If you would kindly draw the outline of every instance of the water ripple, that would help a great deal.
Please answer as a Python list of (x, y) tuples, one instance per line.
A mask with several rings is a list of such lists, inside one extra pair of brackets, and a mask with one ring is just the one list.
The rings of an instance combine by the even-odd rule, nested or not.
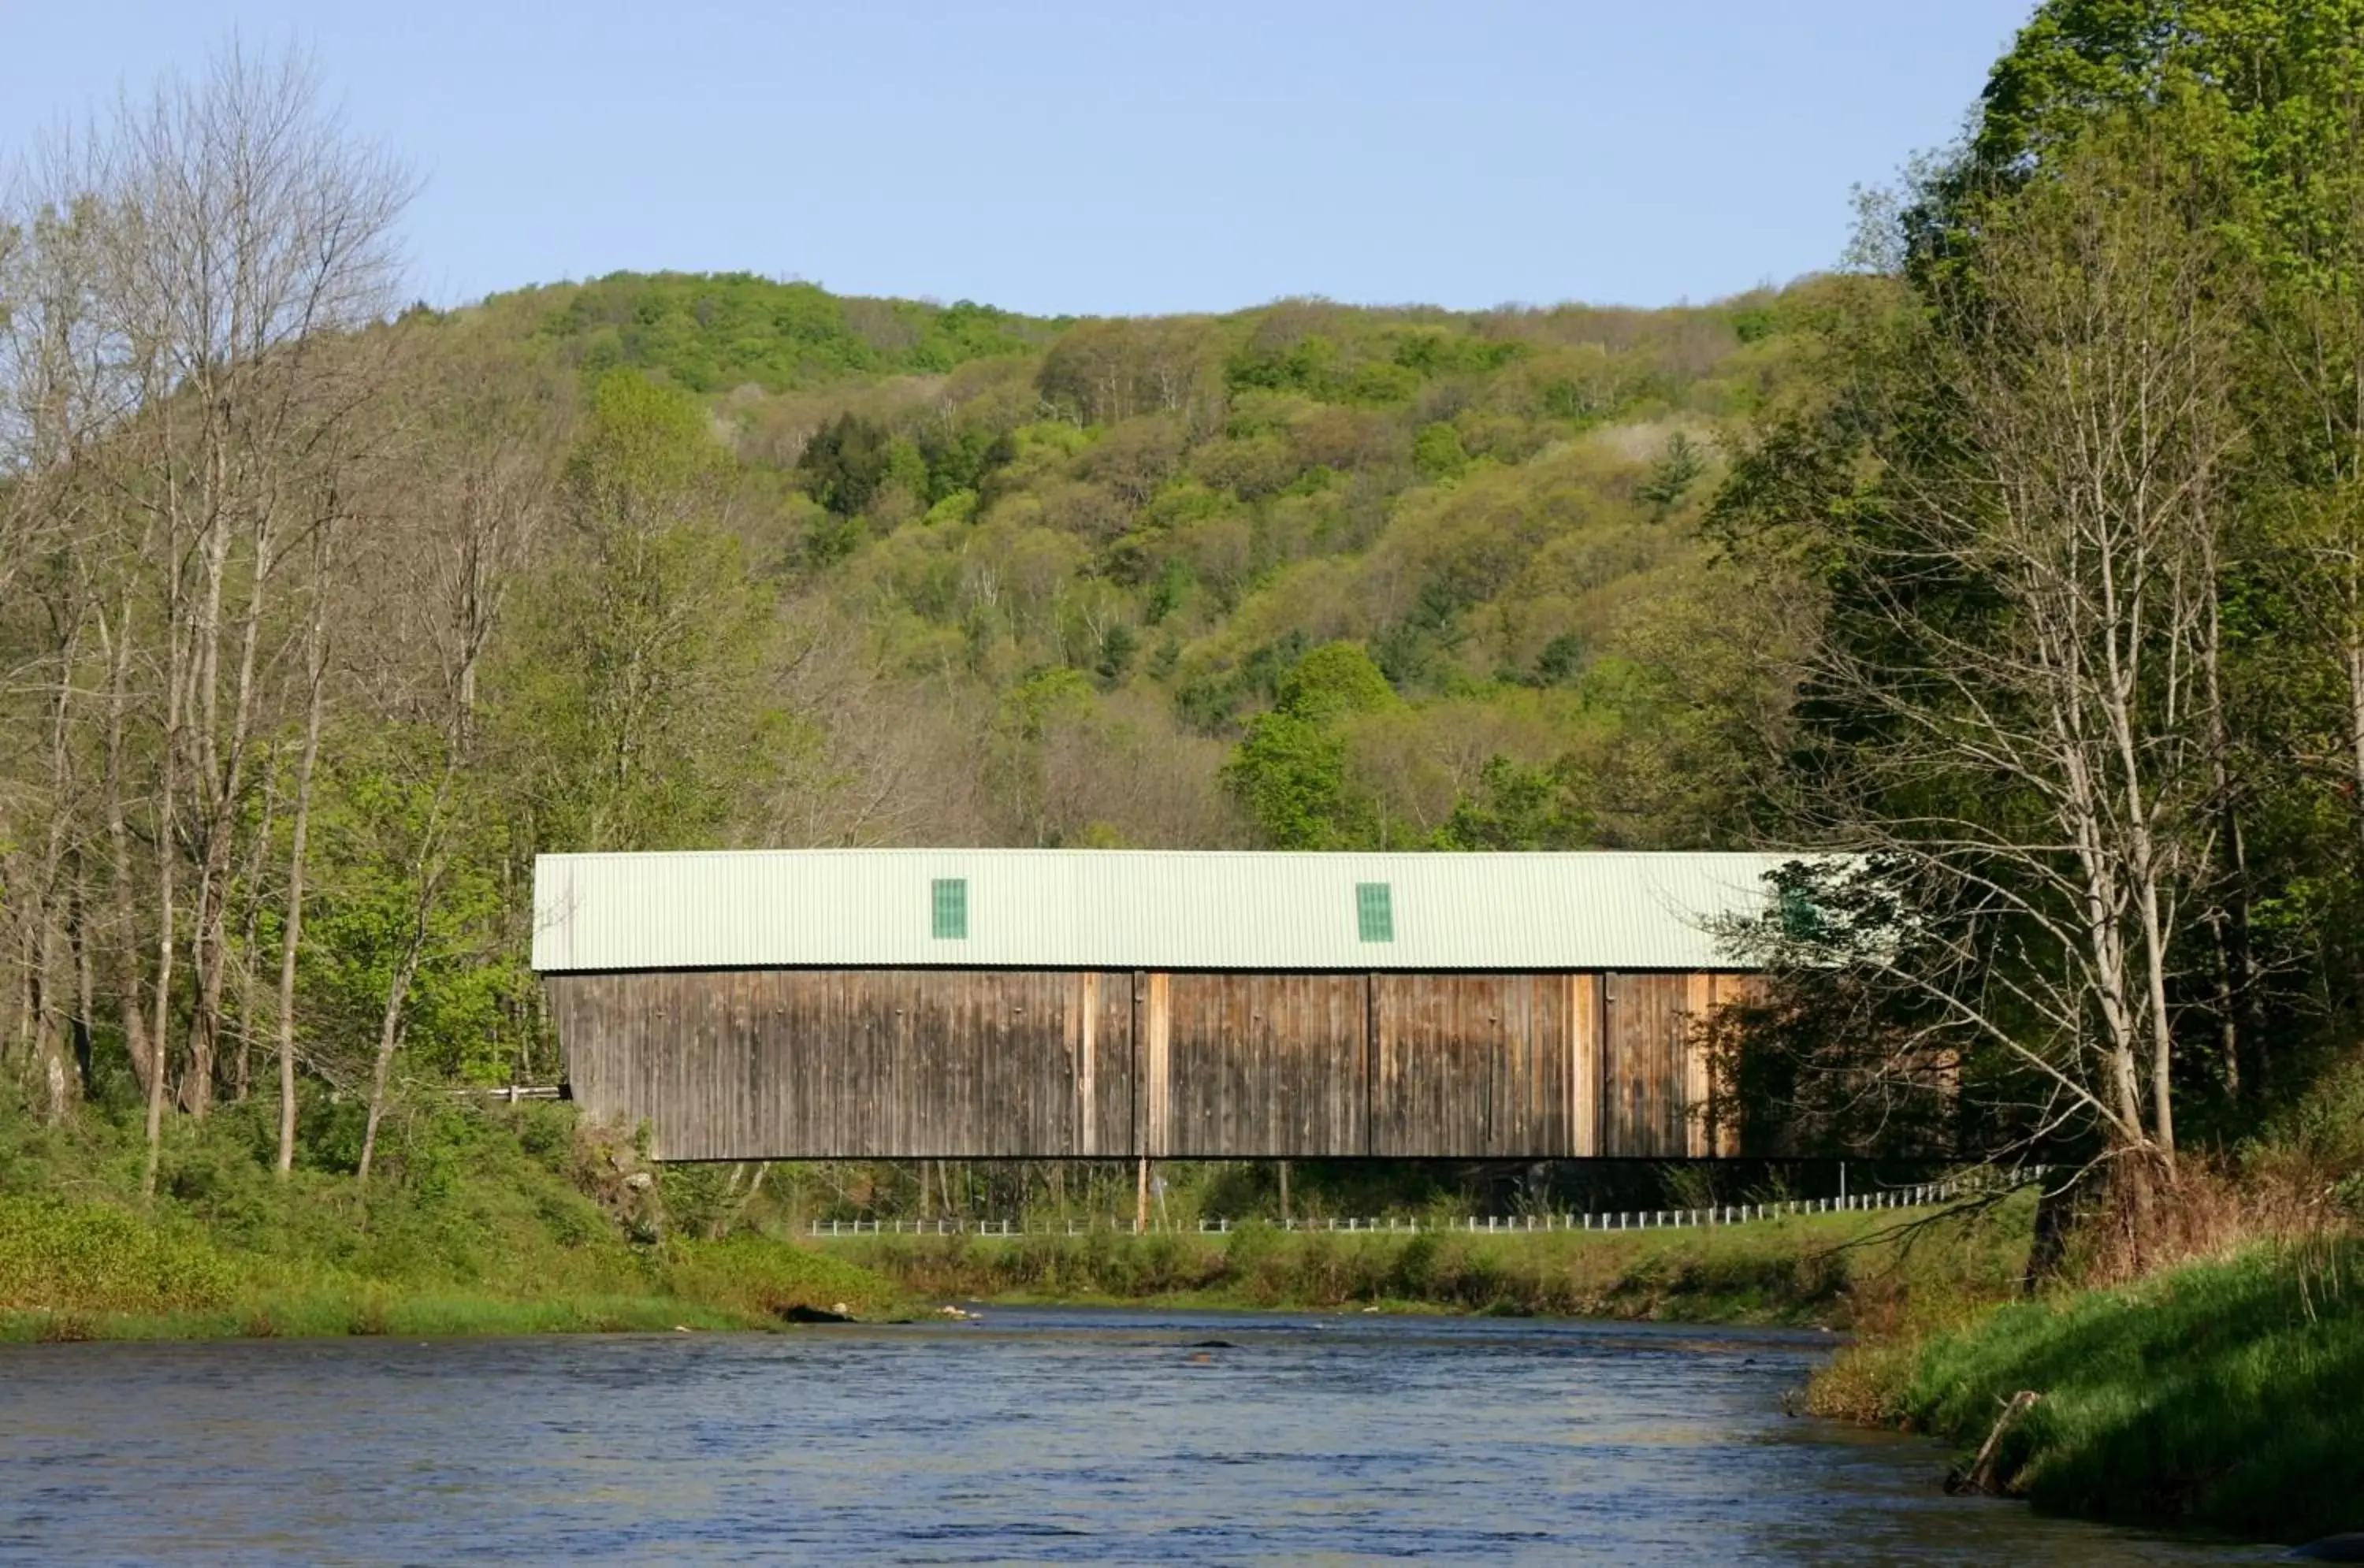
[(456, 1562), (1349, 1563), (1410, 1559), (1509, 1563), (2056, 1563), (2077, 1567), (2259, 1557), (2035, 1519), (2015, 1506), (1943, 1496), (1935, 1485), (1942, 1457), (1923, 1444), (1785, 1418), (1779, 1405), (1829, 1343), (1823, 1336), (1585, 1323), (994, 1309), (980, 1325), (801, 1329), (783, 1336), (0, 1347), (0, 1558), (11, 1562), (352, 1563)]

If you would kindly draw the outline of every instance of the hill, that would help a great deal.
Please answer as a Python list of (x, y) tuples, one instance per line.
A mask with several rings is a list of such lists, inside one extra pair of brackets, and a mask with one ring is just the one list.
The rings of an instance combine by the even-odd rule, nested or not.
[[(621, 275), (502, 295), (434, 323), (479, 352), (541, 359), (586, 399), (605, 378), (630, 377), (698, 403), (729, 468), (715, 515), (778, 615), (781, 664), (763, 692), (802, 748), (793, 809), (721, 829), (733, 841), (1357, 845), (1669, 845), (1727, 842), (1736, 834), (1737, 732), (1772, 709), (1748, 651), (1779, 632), (1768, 610), (1711, 571), (1698, 513), (1720, 470), (1719, 431), (1775, 395), (1786, 363), (1781, 296), (1680, 311), (1368, 309), (1299, 299), (1222, 317), (1042, 321), (974, 306), (851, 298), (748, 276)], [(1269, 717), (1308, 651), (1350, 643), (1385, 679), (1317, 722)]]

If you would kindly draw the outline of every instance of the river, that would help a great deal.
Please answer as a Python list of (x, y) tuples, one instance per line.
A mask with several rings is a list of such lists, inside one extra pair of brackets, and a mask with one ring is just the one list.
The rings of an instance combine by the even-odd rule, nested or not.
[(1942, 1495), (1942, 1455), (1928, 1444), (1785, 1416), (1782, 1400), (1827, 1350), (1823, 1335), (1556, 1321), (987, 1308), (977, 1323), (801, 1329), (778, 1334), (0, 1347), (0, 1559), (12, 1562), (443, 1563), (459, 1562), (1337, 1563), (1410, 1559), (1498, 1563), (2104, 1564), (2213, 1562), (2275, 1556), (2038, 1519), (2019, 1505)]

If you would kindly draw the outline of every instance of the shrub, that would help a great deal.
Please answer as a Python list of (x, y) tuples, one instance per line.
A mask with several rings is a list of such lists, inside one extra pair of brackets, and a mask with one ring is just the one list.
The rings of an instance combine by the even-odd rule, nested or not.
[(215, 1308), (229, 1298), (235, 1280), (231, 1267), (203, 1236), (183, 1227), (152, 1223), (130, 1212), (106, 1205), (79, 1205), (37, 1199), (0, 1199), (0, 1309), (60, 1312), (91, 1311), (151, 1313)]

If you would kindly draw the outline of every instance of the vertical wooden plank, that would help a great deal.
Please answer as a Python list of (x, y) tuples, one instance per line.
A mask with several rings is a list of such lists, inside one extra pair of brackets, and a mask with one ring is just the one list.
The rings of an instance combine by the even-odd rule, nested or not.
[(651, 988), (657, 1004), (643, 1038), (642, 1091), (634, 1108), (634, 1122), (648, 1121), (651, 1129), (650, 1151), (655, 1159), (667, 1157), (664, 1135), (664, 1107), (671, 1103), (680, 1052), (672, 1048), (678, 1025), (678, 1002), (673, 975), (658, 976)]
[(1532, 1157), (1539, 1152), (1537, 1139), (1545, 1094), (1544, 1076), (1544, 1051), (1538, 1050), (1533, 1029), (1534, 1011), (1533, 987), (1527, 976), (1508, 976), (1503, 979), (1506, 1026), (1511, 1051), (1511, 1063), (1521, 1084), (1519, 1119), (1516, 1135), (1521, 1154)]
[(1686, 1008), (1680, 1042), (1685, 1089), (1685, 1147), (1693, 1159), (1712, 1154), (1708, 1115), (1711, 1095), (1710, 1062), (1703, 1038), (1713, 1006), (1713, 976), (1701, 972), (1686, 977)]
[(759, 1118), (763, 1146), (767, 1156), (784, 1156), (796, 1146), (790, 1140), (789, 1122), (798, 1088), (788, 1073), (785, 1047), (785, 975), (775, 972), (757, 972), (754, 975), (754, 1001), (752, 1025), (754, 1036), (751, 1047), (757, 1060), (757, 1079), (763, 1095)]
[(664, 1095), (657, 1119), (657, 1145), (667, 1158), (695, 1158), (700, 1154), (697, 1123), (703, 1116), (702, 1032), (704, 993), (699, 977), (688, 975), (669, 976), (673, 999), (671, 1024), (666, 1040), (667, 1071)]
[(1133, 981), (1130, 973), (1102, 973), (1097, 976), (1098, 999), (1095, 1036), (1094, 1151), (1101, 1158), (1135, 1152), (1133, 1131)]
[(821, 1153), (835, 1152), (835, 1111), (839, 1097), (835, 1077), (838, 1051), (831, 1037), (833, 992), (831, 976), (808, 973), (798, 976), (794, 993), (793, 1018), (796, 1069), (802, 1091), (801, 1132), (805, 1146)]
[(1381, 998), (1376, 973), (1366, 973), (1363, 991), (1362, 1134), (1356, 1152), (1368, 1157), (1377, 1149), (1383, 1088), (1380, 1072)]
[(1171, 1039), (1171, 977), (1166, 972), (1153, 972), (1147, 975), (1145, 1005), (1144, 1095), (1146, 1124), (1143, 1140), (1143, 1151), (1154, 1157), (1165, 1155), (1172, 1149), (1170, 1053)]
[(1134, 1157), (1145, 1156), (1148, 1149), (1146, 1087), (1148, 1078), (1146, 1058), (1147, 973), (1133, 972), (1131, 978), (1131, 1018), (1129, 1033), (1129, 1051), (1132, 1065), (1130, 1104), (1131, 1110), (1130, 1133), (1126, 1152)]
[(778, 1149), (772, 1120), (780, 1094), (774, 1078), (768, 1048), (772, 975), (763, 971), (748, 971), (743, 976), (742, 1028), (749, 1104), (749, 1146), (763, 1158), (770, 1158)]
[(950, 1157), (972, 1149), (978, 1092), (976, 1071), (977, 1041), (984, 1029), (984, 997), (976, 976), (962, 973), (931, 976), (943, 991), (943, 1004), (936, 1016), (940, 1032), (927, 1042), (929, 1053), (939, 1062), (945, 1083), (944, 1116), (940, 1135)]
[(1611, 971), (1600, 975), (1600, 1006), (1599, 1030), (1600, 1064), (1598, 1083), (1599, 1116), (1599, 1153), (1603, 1157), (1617, 1157), (1630, 1152), (1625, 1136), (1624, 1073), (1620, 1060), (1622, 1030), (1620, 1011), (1620, 976)]
[(785, 990), (784, 1062), (797, 1085), (792, 1118), (798, 1148), (819, 1153), (827, 1149), (822, 1120), (828, 1106), (825, 1050), (817, 1037), (821, 1022), (820, 1008), (823, 998), (820, 978), (807, 973), (790, 976)]
[(686, 1159), (703, 1157), (703, 1123), (708, 1110), (705, 1095), (703, 1024), (706, 995), (697, 976), (674, 976), (673, 985), (675, 1000), (673, 1029), (668, 1042), (668, 1093), (660, 1125), (660, 1140), (669, 1158)]
[(860, 1065), (849, 1049), (847, 980), (840, 973), (823, 973), (813, 976), (809, 1015), (811, 1025), (808, 1040), (808, 1059), (814, 1081), (818, 1147), (837, 1157), (858, 1152), (846, 1113), (859, 1083)]
[(1369, 988), (1374, 999), (1371, 1029), (1377, 1039), (1380, 1084), (1377, 1095), (1382, 1109), (1374, 1126), (1372, 1151), (1381, 1156), (1410, 1156), (1418, 1151), (1418, 1130), (1427, 1121), (1418, 1099), (1426, 1087), (1427, 1076), (1418, 1071), (1411, 1039), (1416, 1028), (1418, 997), (1400, 974), (1373, 974)]
[(1076, 977), (1078, 989), (1076, 1027), (1079, 1040), (1079, 1075), (1075, 1153), (1088, 1157), (1098, 1152), (1098, 1116), (1097, 1056), (1101, 976), (1097, 972), (1086, 972)]
[[(1751, 1001), (1755, 988), (1750, 977), (1734, 974), (1716, 975), (1715, 1004), (1718, 1007)], [(1728, 1115), (1721, 1119), (1716, 1129), (1717, 1154), (1725, 1158), (1739, 1158), (1742, 1152), (1741, 1140), (1742, 1129), (1737, 1117)]]
[(1672, 974), (1656, 977), (1656, 988), (1664, 1018), (1659, 1038), (1662, 1054), (1661, 1083), (1663, 1095), (1659, 1121), (1661, 1151), (1671, 1157), (1682, 1158), (1689, 1150), (1687, 1104), (1688, 1074), (1684, 1042), (1688, 1030), (1688, 975)]
[(644, 1120), (652, 1126), (652, 1153), (663, 1158), (662, 1130), (656, 1125), (668, 1095), (669, 1069), (676, 1055), (669, 1047), (678, 1010), (671, 976), (655, 976), (644, 988), (643, 1005), (633, 1009), (641, 1065), (637, 1073), (629, 1132), (635, 1132)]
[(1568, 987), (1565, 975), (1537, 973), (1523, 977), (1530, 1010), (1531, 1048), (1538, 1064), (1537, 1079), (1535, 1142), (1540, 1155), (1552, 1158), (1565, 1157), (1572, 1149), (1572, 1122), (1569, 1112), (1569, 1063), (1567, 1049)]
[(959, 1073), (948, 1049), (953, 1024), (947, 1012), (953, 999), (953, 977), (933, 972), (909, 972), (896, 976), (896, 1053), (908, 1100), (895, 1119), (903, 1145), (914, 1158), (942, 1158), (954, 1109)]
[(991, 973), (990, 1047), (978, 1063), (984, 1088), (979, 1144), (998, 1156), (1009, 1152), (1016, 1121), (1007, 1070), (1019, 1047), (1020, 977), (1006, 973)]

